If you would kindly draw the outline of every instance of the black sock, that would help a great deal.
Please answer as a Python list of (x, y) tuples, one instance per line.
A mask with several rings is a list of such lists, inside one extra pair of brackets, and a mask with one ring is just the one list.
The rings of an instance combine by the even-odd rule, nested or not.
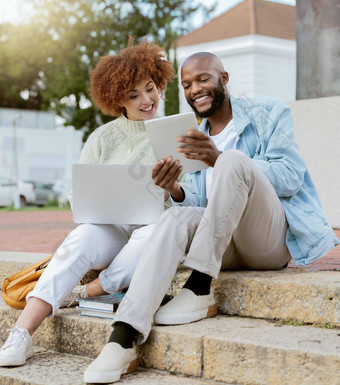
[(122, 322), (117, 322), (115, 325), (114, 330), (113, 330), (109, 339), (109, 342), (115, 342), (122, 346), (124, 349), (132, 348), (133, 344), (133, 343), (138, 332), (137, 330), (136, 330), (130, 325), (126, 323)]
[(212, 277), (208, 275), (195, 270), (193, 270), (190, 276), (183, 287), (188, 289), (194, 292), (195, 295), (208, 295), (210, 292), (210, 287), (212, 279)]

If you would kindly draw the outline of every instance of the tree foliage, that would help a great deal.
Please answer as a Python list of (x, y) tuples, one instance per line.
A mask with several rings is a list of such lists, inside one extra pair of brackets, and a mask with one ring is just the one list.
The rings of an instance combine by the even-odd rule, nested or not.
[[(74, 126), (78, 129), (87, 127), (89, 133), (99, 125), (111, 119), (102, 115), (92, 104), (89, 93), (89, 74), (96, 64), (100, 56), (115, 52), (126, 46), (130, 34), (138, 40), (147, 37), (163, 46), (167, 54), (177, 37), (191, 29), (190, 20), (200, 11), (209, 14), (210, 10), (203, 6), (194, 6), (190, 0), (131, 0), (127, 1), (109, 0), (30, 0), (35, 10), (25, 23), (19, 24), (0, 23), (0, 106), (44, 110), (52, 109), (65, 119), (65, 124)], [(178, 98), (175, 84), (168, 92), (167, 111), (178, 111)]]
[[(166, 116), (176, 114), (179, 112), (179, 92), (178, 79), (176, 78), (175, 80), (168, 85), (165, 95), (166, 100), (165, 105), (165, 114)], [(176, 73), (178, 72), (178, 68), (176, 52), (176, 47), (174, 47), (174, 53), (173, 66)]]

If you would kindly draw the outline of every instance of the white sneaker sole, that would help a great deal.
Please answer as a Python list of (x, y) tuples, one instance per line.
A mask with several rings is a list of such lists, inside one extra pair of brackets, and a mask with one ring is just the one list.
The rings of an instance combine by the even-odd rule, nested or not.
[(110, 383), (119, 381), (122, 375), (124, 374), (128, 374), (132, 372), (137, 370), (138, 365), (138, 361), (137, 359), (115, 371), (100, 371), (102, 372), (97, 371), (93, 372), (87, 371), (84, 374), (84, 382), (87, 383)]
[(0, 357), (0, 367), (6, 367), (23, 366), (29, 358), (31, 358), (33, 355), (34, 354), (33, 349), (29, 349), (26, 353), (24, 358), (20, 360), (18, 360), (18, 357)]
[(174, 325), (185, 324), (201, 320), (201, 319), (208, 318), (212, 317), (216, 315), (218, 311), (216, 303), (205, 309), (194, 312), (178, 314), (155, 314), (155, 318), (154, 320), (156, 324), (165, 325)]

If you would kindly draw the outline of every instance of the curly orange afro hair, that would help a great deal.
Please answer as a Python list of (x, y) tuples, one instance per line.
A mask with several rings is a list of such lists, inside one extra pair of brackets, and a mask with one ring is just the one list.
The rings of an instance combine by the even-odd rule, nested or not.
[(138, 82), (144, 80), (152, 79), (160, 92), (164, 92), (168, 83), (176, 76), (173, 68), (170, 62), (166, 60), (162, 48), (145, 40), (138, 45), (134, 45), (133, 39), (130, 39), (128, 47), (120, 51), (118, 54), (101, 57), (95, 69), (91, 72), (90, 87), (92, 98), (96, 106), (100, 108), (103, 113), (114, 116), (118, 116), (124, 113), (125, 109), (120, 104), (121, 98)]

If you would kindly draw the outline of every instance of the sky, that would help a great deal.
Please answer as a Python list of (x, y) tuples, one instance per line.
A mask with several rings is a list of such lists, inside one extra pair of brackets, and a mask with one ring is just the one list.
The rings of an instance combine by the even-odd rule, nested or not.
[(21, 4), (21, 0), (0, 0), (0, 22), (7, 21), (16, 21), (18, 17), (18, 14), (23, 15), (27, 8), (27, 3), (25, 6), (25, 3)]

